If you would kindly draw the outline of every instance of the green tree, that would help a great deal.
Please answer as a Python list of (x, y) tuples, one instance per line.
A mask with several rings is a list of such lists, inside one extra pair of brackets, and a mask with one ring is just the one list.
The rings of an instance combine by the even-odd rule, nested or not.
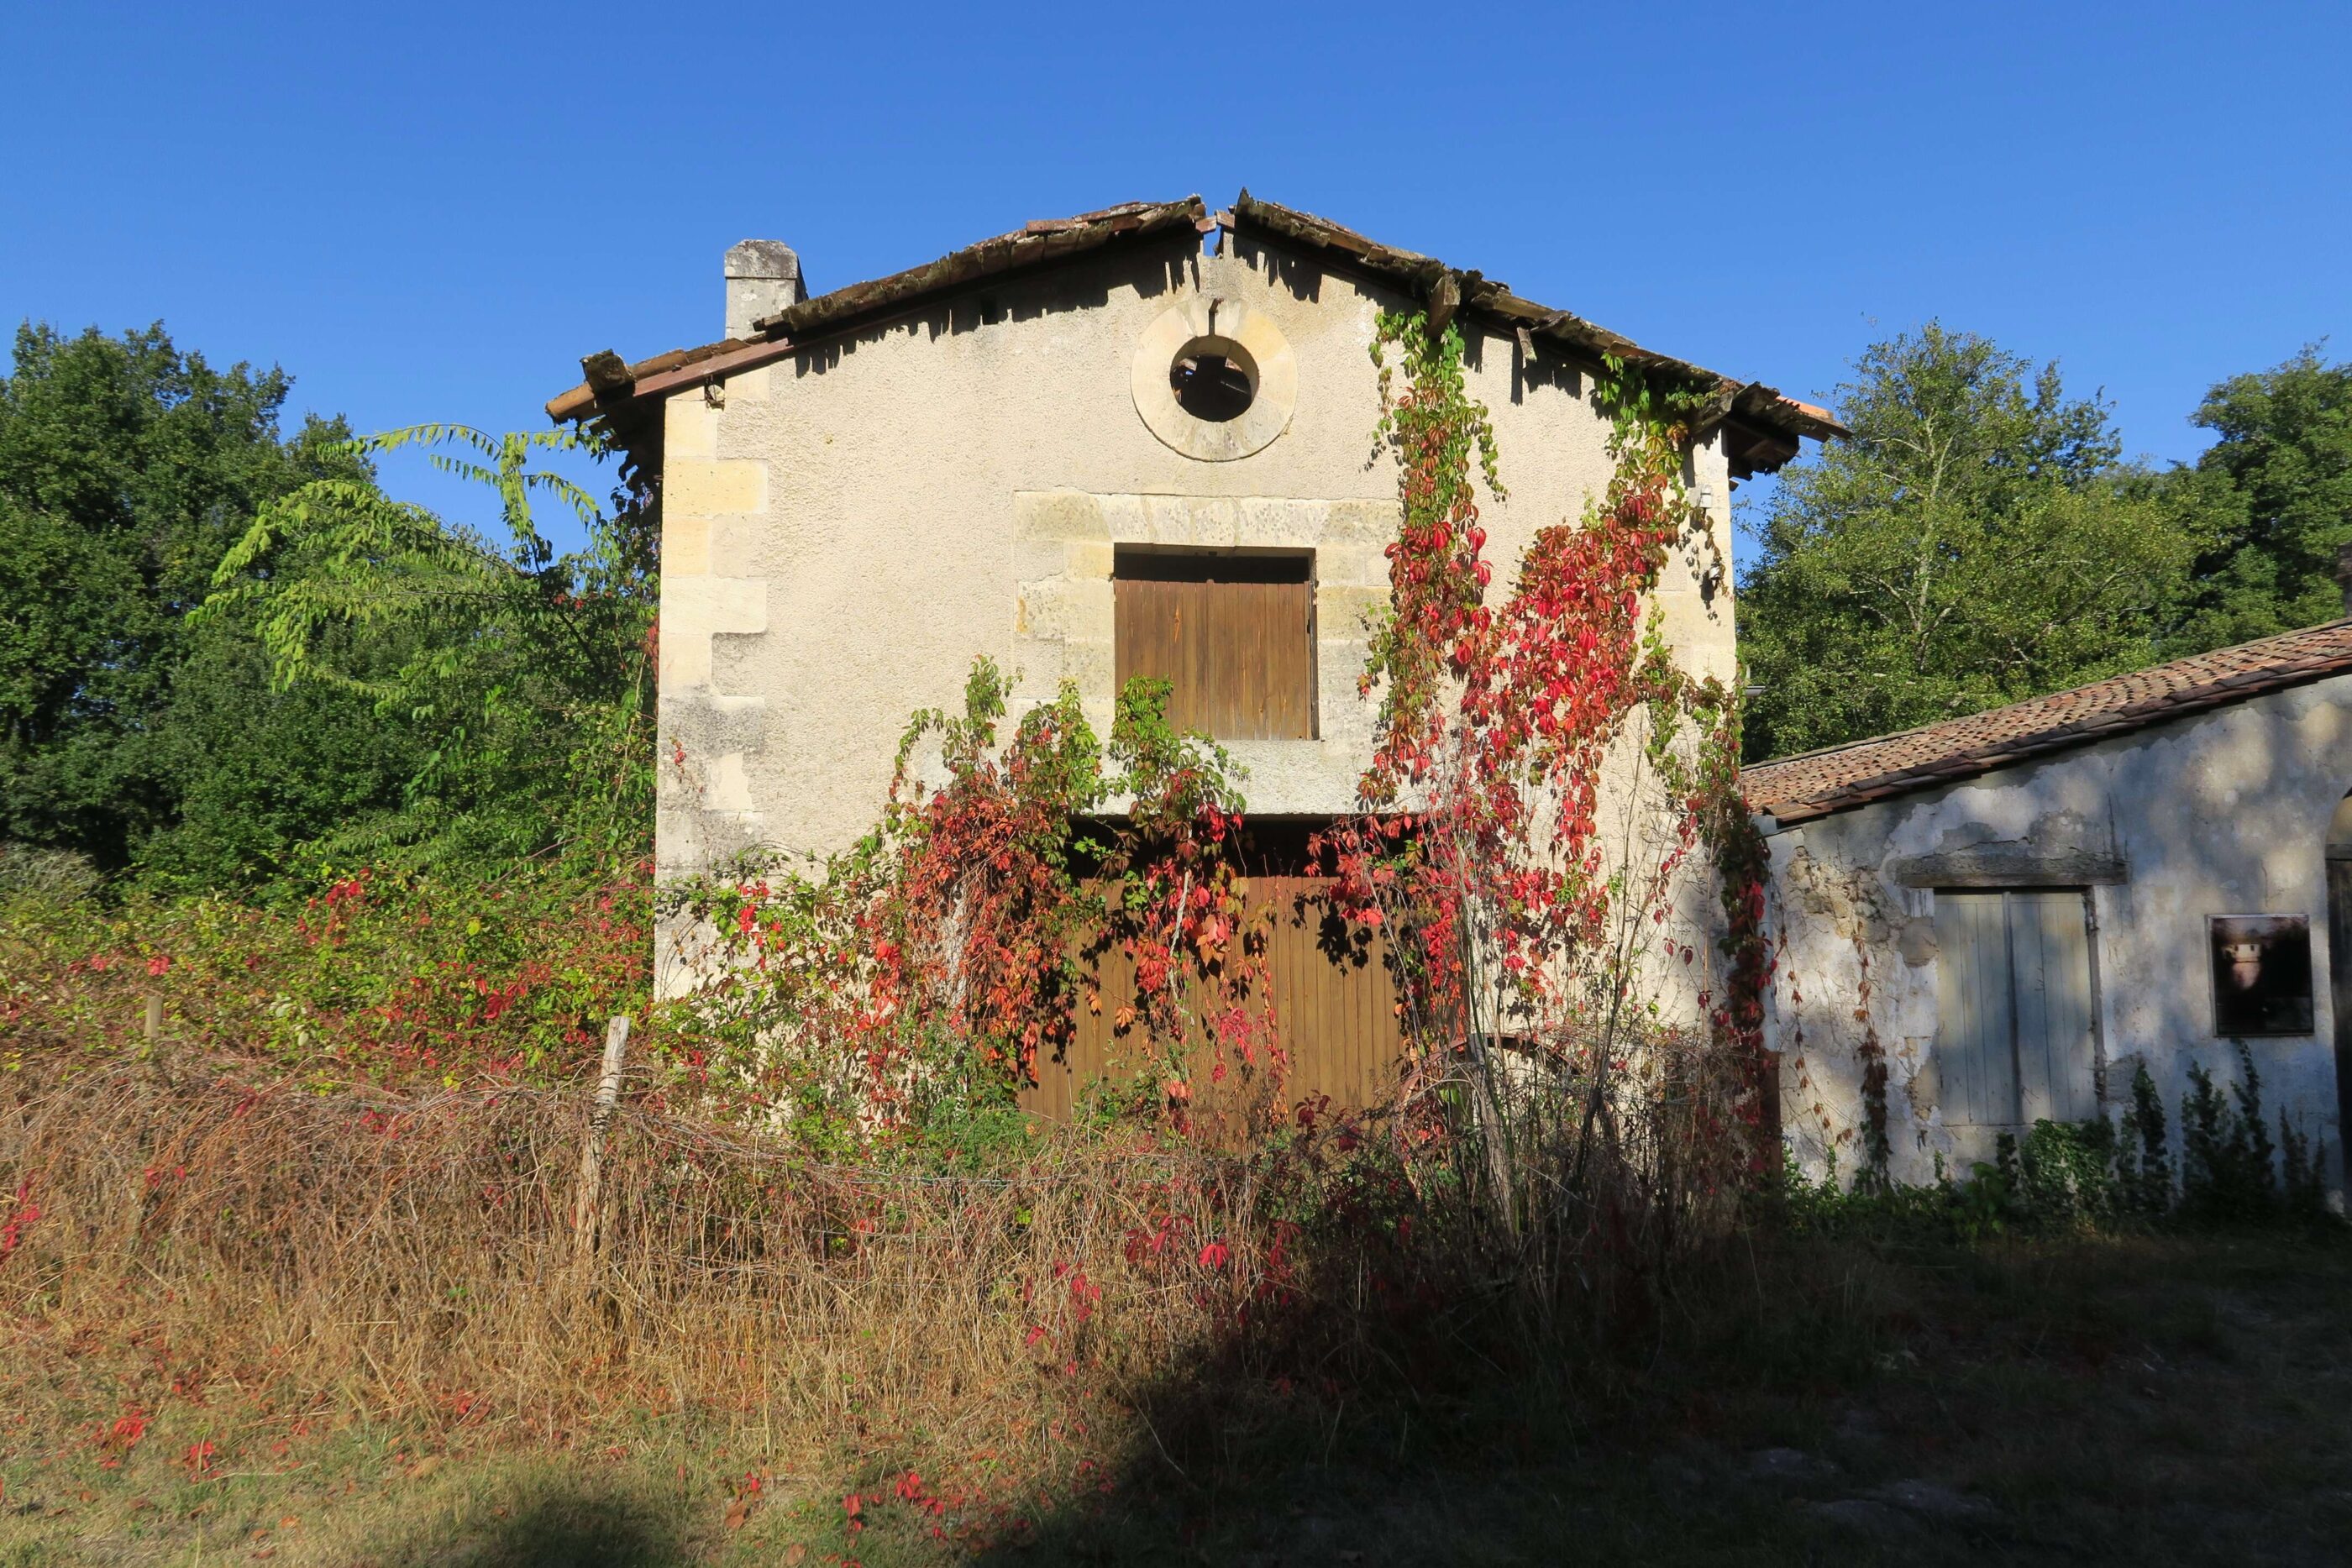
[[(557, 851), (584, 851), (603, 861), (640, 854), (650, 839), (651, 810), (652, 630), (657, 594), (655, 524), (644, 493), (624, 494), (609, 514), (576, 483), (531, 463), (544, 451), (602, 450), (572, 430), (495, 436), (463, 426), (434, 424), (396, 431), (348, 444), (355, 459), (415, 445), (440, 469), (479, 483), (497, 499), (502, 544), (350, 477), (320, 478), (268, 506), (219, 563), (203, 619), (250, 624), (268, 653), (275, 684), (288, 694), (331, 692), (363, 700), (413, 735), (415, 748), (398, 810), (359, 821), (312, 847), (318, 856), (419, 867), (462, 864), (470, 870)], [(536, 523), (533, 500), (544, 497), (572, 511), (588, 534), (587, 549), (559, 556)]]
[(2104, 402), (2067, 396), (2055, 364), (2038, 367), (1983, 339), (1930, 324), (1866, 349), (1838, 401), (1853, 436), (1786, 470), (1755, 534), (1761, 553), (1743, 576), (1739, 614), (1748, 678), (1762, 687), (1748, 702), (1745, 752), (1754, 760), (1941, 720), (2151, 663), (2178, 616), (2188, 568), (2209, 534), (2197, 489), (2118, 462), (2121, 445)]
[(151, 885), (182, 891), (257, 885), (310, 870), (315, 844), (398, 811), (415, 766), (415, 738), (410, 727), (352, 694), (313, 685), (279, 688), (273, 685), (271, 664), (247, 617), (237, 617), (193, 626), (158, 722), (154, 754), (175, 795), (173, 821), (144, 838), (135, 848), (136, 870)]
[(2336, 619), (2342, 612), (2341, 591), (2333, 577), (2337, 551), (2352, 540), (2352, 364), (2326, 364), (2314, 344), (2271, 371), (2235, 376), (2211, 388), (2192, 420), (2219, 437), (2182, 480), (2202, 486), (2221, 526), (2195, 565), (2195, 598), (2179, 639), (2186, 652), (2222, 645)]
[[(224, 554), (266, 503), (319, 479), (370, 484), (364, 465), (337, 446), (348, 434), (338, 423), (310, 420), (290, 438), (278, 430), (289, 378), (240, 363), (224, 371), (176, 348), (160, 325), (110, 339), (93, 329), (72, 338), (30, 323), (16, 332), (12, 371), (0, 381), (0, 838), (75, 850), (116, 871), (177, 830), (191, 798), (223, 821), (267, 802), (214, 856), (185, 841), (173, 857), (185, 873), (211, 882), (263, 873), (289, 844), (385, 790), (385, 774), (350, 767), (383, 727), (361, 703), (279, 705), (226, 626), (199, 638), (187, 621)], [(217, 770), (248, 774), (266, 758), (276, 778), (236, 787)]]

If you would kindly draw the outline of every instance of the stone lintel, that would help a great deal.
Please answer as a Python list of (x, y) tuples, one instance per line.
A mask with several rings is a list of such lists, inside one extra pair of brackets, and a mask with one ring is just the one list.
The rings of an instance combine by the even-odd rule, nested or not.
[(2121, 884), (2128, 880), (2127, 864), (2119, 855), (2083, 851), (2040, 852), (2010, 846), (1989, 846), (1896, 859), (1891, 868), (1894, 880), (1902, 886), (1919, 889), (1948, 888), (2053, 887)]

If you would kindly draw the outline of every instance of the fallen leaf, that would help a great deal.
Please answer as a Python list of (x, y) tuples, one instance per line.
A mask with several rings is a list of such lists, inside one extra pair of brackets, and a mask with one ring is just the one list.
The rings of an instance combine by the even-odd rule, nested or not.
[(787, 1547), (783, 1555), (783, 1561), (787, 1568), (798, 1568), (807, 1556), (807, 1548), (803, 1543), (794, 1542)]
[(429, 1477), (443, 1465), (443, 1457), (436, 1455), (424, 1458), (409, 1468), (406, 1473), (409, 1479), (422, 1479)]
[(748, 1498), (737, 1498), (726, 1512), (724, 1523), (730, 1530), (740, 1530), (747, 1521), (751, 1509), (751, 1500)]
[(298, 1516), (285, 1516), (278, 1522), (278, 1529), (292, 1529), (298, 1527), (300, 1521)]

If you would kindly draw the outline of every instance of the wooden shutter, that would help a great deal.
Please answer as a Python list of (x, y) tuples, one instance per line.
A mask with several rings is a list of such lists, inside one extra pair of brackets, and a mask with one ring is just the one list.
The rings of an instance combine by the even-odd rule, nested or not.
[(2013, 890), (2006, 894), (2017, 1004), (2017, 1040), (2021, 1122), (2084, 1120), (2096, 1113), (2095, 1027), (2086, 902), (2080, 889)]
[(2038, 1120), (2081, 1121), (2096, 1114), (2095, 1025), (2087, 905), (2081, 889), (2023, 889), (1995, 892), (1937, 892), (1938, 1014), (1937, 1050), (1945, 1119), (1956, 1124), (2024, 1125)]
[(1379, 1103), (1394, 1085), (1405, 1042), (1385, 930), (1368, 934), (1349, 925), (1332, 907), (1325, 877), (1251, 877), (1249, 907), (1270, 910), (1266, 954), (1281, 1040), (1291, 1061), (1286, 1097), (1293, 1101), (1326, 1093), (1339, 1104), (1362, 1108)]
[(1312, 738), (1316, 733), (1313, 601), (1306, 558), (1148, 555), (1120, 552), (1115, 570), (1116, 678), (1120, 686), (1135, 676), (1171, 681), (1170, 720), (1176, 727), (1222, 739)]
[(1940, 1099), (1946, 1122), (1957, 1124), (2009, 1124), (2016, 1121), (2016, 1079), (2011, 1049), (2010, 977), (2001, 893), (1940, 892), (1936, 893), (1938, 984), (1938, 1012), (1936, 1045)]

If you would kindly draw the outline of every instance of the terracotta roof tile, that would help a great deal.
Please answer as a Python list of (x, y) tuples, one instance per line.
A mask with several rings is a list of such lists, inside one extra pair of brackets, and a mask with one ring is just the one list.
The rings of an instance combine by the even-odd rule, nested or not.
[(753, 340), (726, 340), (626, 363), (609, 351), (583, 359), (590, 379), (551, 400), (545, 408), (555, 423), (589, 418), (620, 401), (673, 392), (701, 375), (719, 375), (792, 352), (794, 346), (908, 308), (955, 287), (1055, 262), (1118, 240), (1151, 237), (1179, 228), (1195, 230), (1207, 221), (1206, 208), (1196, 195), (1168, 203), (1130, 203), (1066, 219), (1033, 221), (1018, 230), (979, 242), (926, 265), (809, 298), (756, 323)]
[(1254, 197), (1244, 189), (1224, 217), (1238, 234), (1262, 233), (1321, 254), (1340, 257), (1401, 290), (1430, 299), (1433, 322), (1438, 323), (1439, 311), (1466, 310), (1594, 361), (1605, 355), (1658, 365), (1695, 382), (1713, 383), (1722, 402), (1719, 412), (1738, 414), (1786, 434), (1823, 440), (1850, 434), (1828, 411), (1790, 398), (1761, 383), (1749, 383), (1649, 349), (1579, 317), (1517, 296), (1504, 284), (1475, 271), (1457, 271), (1433, 257), (1381, 244), (1332, 221)]
[(2352, 670), (2352, 619), (2214, 651), (1953, 720), (1760, 764), (1743, 769), (1743, 784), (1751, 808), (1788, 824), (1980, 774), (2020, 761)]
[[(988, 277), (1053, 264), (1111, 243), (1213, 225), (1198, 195), (1170, 203), (1131, 203), (1066, 219), (1039, 220), (918, 267), (812, 298), (755, 323), (752, 340), (728, 340), (627, 362), (607, 350), (582, 361), (587, 380), (548, 402), (547, 412), (556, 423), (611, 415), (635, 399), (659, 396), (790, 354), (803, 345), (915, 308), (951, 289)], [(1608, 354), (1650, 362), (1718, 389), (1721, 414), (1774, 433), (1769, 438), (1732, 451), (1735, 477), (1774, 468), (1795, 454), (1799, 436), (1823, 439), (1846, 433), (1832, 415), (1760, 383), (1747, 383), (1652, 350), (1570, 314), (1525, 300), (1475, 272), (1457, 272), (1433, 258), (1383, 246), (1327, 220), (1253, 198), (1246, 191), (1216, 220), (1240, 234), (1258, 233), (1344, 258), (1410, 294), (1434, 297), (1450, 279), (1454, 304), (1527, 335), (1590, 358)]]

